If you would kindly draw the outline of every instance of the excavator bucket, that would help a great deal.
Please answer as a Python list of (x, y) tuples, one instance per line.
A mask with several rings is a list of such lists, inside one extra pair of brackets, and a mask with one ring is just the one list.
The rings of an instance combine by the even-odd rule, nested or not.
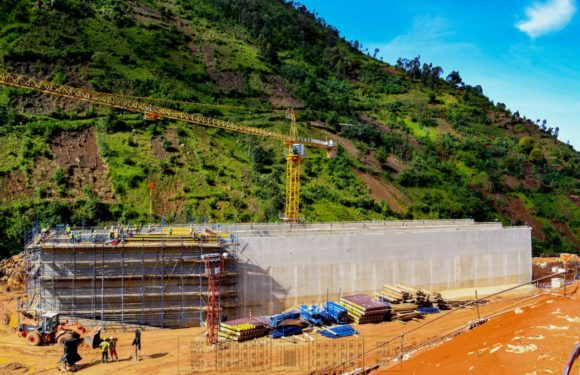
[(84, 340), (84, 344), (90, 348), (94, 349), (98, 348), (102, 340), (100, 336), (101, 331), (102, 327), (98, 326), (86, 334)]

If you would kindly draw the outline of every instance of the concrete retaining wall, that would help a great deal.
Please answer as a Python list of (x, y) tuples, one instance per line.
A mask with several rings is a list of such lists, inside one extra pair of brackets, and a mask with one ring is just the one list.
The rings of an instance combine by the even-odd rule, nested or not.
[(285, 226), (236, 227), (236, 234), (239, 239), (239, 315), (271, 314), (297, 304), (325, 301), (328, 287), (331, 297), (361, 292), (372, 293), (386, 283), (401, 283), (433, 290), (489, 286), (530, 281), (531, 277), (531, 231), (529, 227), (502, 227), (497, 223), (476, 224), (471, 221), (422, 221), (408, 222), (368, 223), (342, 223), (339, 227), (323, 224), (294, 226), (292, 230)]

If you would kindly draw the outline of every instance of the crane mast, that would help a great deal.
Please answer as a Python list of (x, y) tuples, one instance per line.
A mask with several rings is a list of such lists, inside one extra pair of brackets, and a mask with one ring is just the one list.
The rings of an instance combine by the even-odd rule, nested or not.
[(148, 118), (156, 119), (163, 117), (195, 124), (273, 139), (281, 141), (288, 146), (286, 182), (286, 193), (285, 210), (283, 218), (285, 221), (295, 223), (301, 220), (299, 209), (301, 163), (304, 153), (304, 147), (311, 147), (327, 150), (327, 157), (331, 158), (336, 156), (337, 144), (331, 140), (324, 141), (310, 138), (299, 137), (297, 133), (296, 114), (294, 110), (289, 110), (287, 116), (291, 122), (289, 134), (285, 134), (263, 129), (245, 126), (234, 122), (221, 120), (162, 107), (130, 99), (119, 95), (99, 92), (87, 89), (57, 84), (51, 82), (7, 72), (0, 71), (0, 84), (10, 86), (38, 91), (48, 94), (87, 102), (144, 114)]

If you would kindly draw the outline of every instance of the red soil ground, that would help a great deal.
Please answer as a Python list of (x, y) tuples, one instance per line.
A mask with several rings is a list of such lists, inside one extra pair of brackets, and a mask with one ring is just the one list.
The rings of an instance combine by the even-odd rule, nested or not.
[[(531, 306), (513, 310), (447, 342), (436, 348), (422, 353), (390, 369), (381, 370), (376, 373), (429, 374), (560, 374), (568, 356), (574, 345), (580, 341), (580, 299), (577, 291), (580, 286), (579, 281), (572, 287), (568, 288), (568, 293), (573, 292), (564, 298), (560, 295), (545, 295), (534, 301)], [(580, 363), (576, 363), (572, 374), (578, 374), (580, 370)]]

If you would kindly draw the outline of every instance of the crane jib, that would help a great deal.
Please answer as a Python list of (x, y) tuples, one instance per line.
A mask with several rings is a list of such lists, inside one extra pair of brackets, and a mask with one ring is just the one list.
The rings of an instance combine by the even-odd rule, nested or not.
[(60, 96), (135, 112), (154, 114), (175, 120), (179, 120), (199, 125), (223, 129), (236, 132), (276, 139), (285, 142), (299, 143), (309, 147), (325, 149), (329, 151), (335, 150), (337, 146), (332, 140), (328, 141), (299, 137), (294, 138), (285, 134), (257, 128), (250, 127), (228, 121), (211, 118), (157, 106), (150, 104), (128, 99), (118, 95), (98, 92), (87, 89), (72, 87), (21, 75), (0, 71), (0, 84), (39, 91), (52, 95)]

